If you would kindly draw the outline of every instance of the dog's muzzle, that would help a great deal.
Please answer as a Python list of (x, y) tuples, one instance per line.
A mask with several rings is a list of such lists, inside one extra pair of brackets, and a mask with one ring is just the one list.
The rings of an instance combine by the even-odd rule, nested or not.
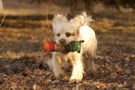
[(59, 42), (62, 46), (65, 45), (66, 45), (66, 40), (64, 39), (60, 39)]

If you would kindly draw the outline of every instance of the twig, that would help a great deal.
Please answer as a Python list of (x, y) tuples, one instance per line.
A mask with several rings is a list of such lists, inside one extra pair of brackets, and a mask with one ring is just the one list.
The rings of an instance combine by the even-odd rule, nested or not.
[(10, 50), (12, 49), (7, 45), (7, 41), (2, 45), (4, 46), (0, 47), (0, 49), (6, 48), (5, 47), (5, 46)]
[[(51, 30), (49, 26), (48, 17), (49, 16), (48, 13), (48, 3), (47, 6), (47, 12), (46, 10), (47, 14), (47, 28), (50, 33), (51, 31)], [(52, 37), (51, 39), (50, 34), (47, 34), (50, 39), (52, 40)]]
[(6, 45), (7, 42), (4, 43), (4, 44), (0, 49), (3, 49)]
[(49, 26), (48, 17), (48, 4), (47, 7), (47, 25), (49, 32), (51, 30)]
[(1, 27), (5, 19), (6, 15), (7, 14), (5, 14), (0, 24)]

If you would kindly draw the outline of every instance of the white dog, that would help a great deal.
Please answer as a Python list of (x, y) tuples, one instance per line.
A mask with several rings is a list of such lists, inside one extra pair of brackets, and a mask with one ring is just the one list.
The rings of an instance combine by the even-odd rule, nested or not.
[(52, 57), (52, 59), (48, 61), (48, 66), (49, 64), (50, 69), (52, 69), (56, 78), (60, 78), (60, 74), (61, 76), (63, 73), (61, 69), (63, 63), (68, 61), (69, 59), (73, 67), (72, 74), (70, 78), (70, 81), (74, 81), (78, 82), (82, 80), (84, 71), (83, 60), (83, 54), (86, 53), (87, 53), (88, 59), (88, 66), (91, 74), (92, 73), (96, 72), (96, 67), (93, 61), (92, 60), (95, 55), (97, 47), (97, 41), (95, 33), (92, 29), (88, 26), (91, 21), (94, 21), (85, 13), (81, 14), (83, 15), (79, 15), (68, 21), (66, 17), (66, 16), (59, 14), (55, 15), (52, 22), (54, 38), (57, 45), (61, 45), (62, 46), (67, 44), (71, 42), (72, 41), (77, 41), (84, 40), (84, 42), (82, 44), (81, 51), (80, 53), (76, 52), (70, 52), (66, 53), (62, 52), (53, 52)]

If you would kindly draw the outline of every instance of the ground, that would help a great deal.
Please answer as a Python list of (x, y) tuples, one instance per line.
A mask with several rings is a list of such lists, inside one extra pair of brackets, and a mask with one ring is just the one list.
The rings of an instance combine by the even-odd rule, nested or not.
[[(63, 80), (59, 81), (54, 78), (52, 71), (50, 71), (46, 63), (51, 56), (50, 52), (45, 52), (43, 49), (43, 43), (48, 40), (52, 40), (53, 35), (51, 31), (51, 22), (52, 14), (48, 20), (45, 16), (6, 16), (3, 23), (0, 27), (0, 67), (0, 88), (15, 89), (13, 88), (22, 89), (34, 89), (40, 90), (45, 89), (56, 89), (69, 90), (71, 89), (76, 90), (80, 89), (85, 90), (93, 89), (91, 90), (104, 89), (111, 90), (118, 89), (122, 90), (123, 89), (135, 89), (135, 11), (126, 10), (121, 12), (116, 10), (114, 11), (109, 11), (97, 13), (93, 13), (94, 22), (92, 22), (90, 26), (95, 30), (97, 36), (98, 42), (97, 56), (94, 61), (99, 67), (94, 77), (90, 76), (86, 72), (83, 79), (80, 83), (71, 83), (73, 84), (68, 83), (68, 80)], [(66, 72), (71, 73), (71, 70), (65, 70)], [(3, 17), (1, 17), (0, 19), (1, 21)]]

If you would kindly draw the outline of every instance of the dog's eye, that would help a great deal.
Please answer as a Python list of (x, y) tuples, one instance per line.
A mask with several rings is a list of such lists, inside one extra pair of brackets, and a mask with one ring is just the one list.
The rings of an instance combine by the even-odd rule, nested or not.
[(59, 37), (60, 35), (58, 32), (57, 36)]
[(70, 37), (72, 34), (68, 32), (64, 35), (68, 36), (66, 37)]

